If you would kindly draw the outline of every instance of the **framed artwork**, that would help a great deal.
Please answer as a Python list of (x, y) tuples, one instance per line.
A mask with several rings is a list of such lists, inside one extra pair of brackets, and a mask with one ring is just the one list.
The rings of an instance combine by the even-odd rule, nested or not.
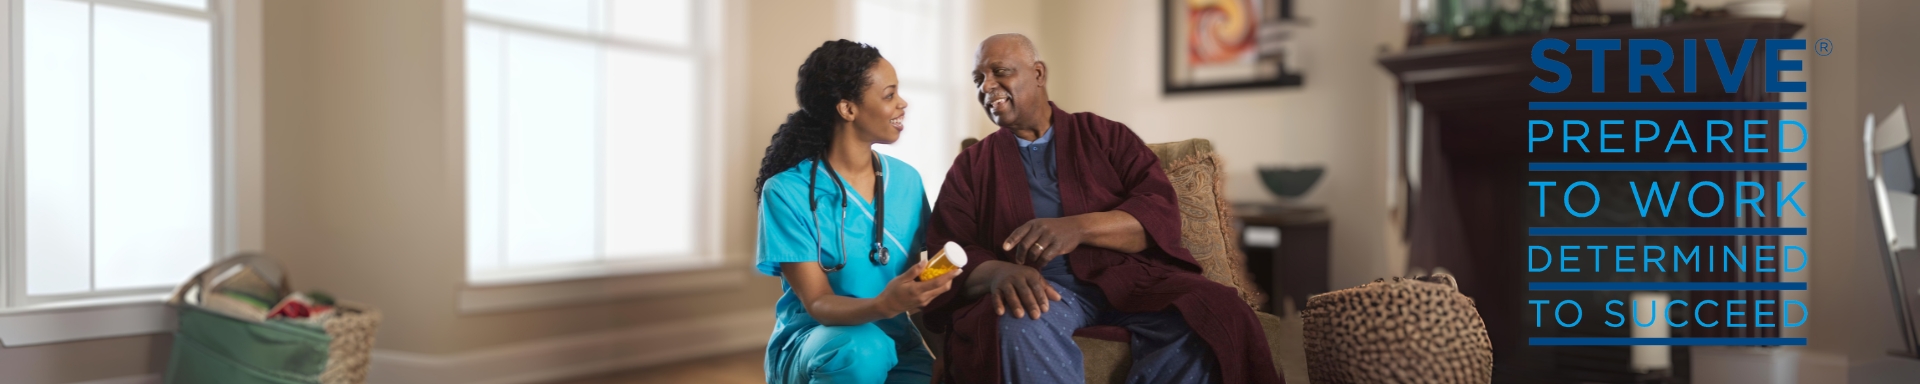
[(1270, 87), (1299, 86), (1303, 76), (1288, 64), (1290, 56), (1297, 56), (1296, 47), (1290, 40), (1292, 28), (1301, 24), (1292, 17), (1292, 0), (1163, 0), (1163, 93)]

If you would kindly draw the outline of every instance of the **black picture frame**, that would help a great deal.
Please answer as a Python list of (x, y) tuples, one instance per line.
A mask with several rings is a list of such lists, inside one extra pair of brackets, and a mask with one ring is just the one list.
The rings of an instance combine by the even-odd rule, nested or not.
[[(1185, 79), (1188, 74), (1179, 73), (1185, 66), (1186, 54), (1181, 49), (1185, 45), (1178, 40), (1185, 38), (1185, 32), (1176, 30), (1176, 26), (1184, 24), (1175, 19), (1186, 16), (1185, 0), (1162, 0), (1162, 94), (1265, 88), (1303, 86), (1304, 75), (1284, 66), (1282, 58), (1275, 57), (1269, 60), (1265, 56), (1255, 65), (1274, 73), (1265, 75), (1257, 74), (1242, 80), (1214, 81), (1202, 83)], [(1295, 20), (1292, 0), (1250, 0), (1261, 4), (1269, 10), (1278, 10), (1260, 15), (1262, 24), (1289, 22)]]

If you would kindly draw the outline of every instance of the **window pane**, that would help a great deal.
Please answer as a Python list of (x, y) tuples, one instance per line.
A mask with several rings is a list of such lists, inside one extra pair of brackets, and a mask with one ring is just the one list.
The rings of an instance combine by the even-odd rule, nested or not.
[(502, 243), (503, 172), (502, 155), (503, 75), (502, 70), (504, 35), (498, 28), (468, 25), (466, 37), (466, 86), (467, 226), (467, 250), (469, 271), (481, 271), (499, 268), (503, 264)]
[(905, 124), (906, 128), (899, 141), (890, 145), (878, 145), (876, 149), (897, 157), (915, 166), (922, 176), (929, 198), (937, 197), (939, 186), (957, 150), (956, 129), (952, 108), (954, 89), (968, 95), (968, 89), (953, 84), (957, 80), (948, 62), (952, 56), (945, 39), (946, 20), (938, 2), (897, 0), (859, 0), (855, 4), (855, 32), (859, 39), (880, 49), (883, 55), (893, 66), (902, 83), (900, 93), (910, 104)]
[(172, 286), (213, 259), (213, 185), (210, 27), (207, 21), (113, 7), (95, 7), (95, 107), (94, 116), (96, 289)]
[(939, 76), (943, 72), (938, 59), (941, 47), (937, 27), (942, 24), (941, 16), (907, 4), (889, 1), (864, 0), (856, 9), (856, 35), (860, 41), (879, 48), (884, 57), (894, 65), (898, 77), (903, 80), (930, 80), (948, 76)]
[(91, 181), (89, 95), (90, 84), (88, 75), (89, 5), (59, 0), (26, 0), (24, 4), (23, 46), (24, 126), (25, 237), (27, 293), (31, 295), (85, 292), (90, 288), (91, 226)]
[(604, 210), (604, 251), (609, 258), (691, 254), (695, 245), (696, 215), (700, 200), (693, 192), (702, 185), (695, 177), (701, 147), (696, 139), (701, 127), (695, 125), (697, 100), (702, 94), (695, 89), (697, 73), (691, 60), (637, 52), (607, 51), (607, 65), (603, 182)]
[(141, 1), (165, 5), (201, 10), (206, 9), (206, 0), (138, 0)]
[(543, 27), (579, 32), (592, 32), (600, 30), (598, 19), (600, 12), (600, 1), (594, 0), (467, 0), (467, 8), (468, 14)]
[(676, 46), (684, 46), (689, 44), (693, 14), (691, 0), (609, 0), (607, 7), (610, 14), (613, 35), (620, 37), (666, 44)]
[(506, 129), (505, 133), (507, 262), (511, 266), (595, 260), (597, 255), (597, 109), (599, 55), (593, 45), (526, 34), (507, 35)]
[(946, 96), (916, 88), (903, 87), (899, 95), (909, 103), (902, 133), (899, 140), (889, 145), (876, 145), (874, 149), (909, 162), (920, 174), (929, 200), (938, 197), (938, 188), (943, 180), (957, 150), (958, 143), (952, 139), (952, 129), (946, 106), (950, 101)]

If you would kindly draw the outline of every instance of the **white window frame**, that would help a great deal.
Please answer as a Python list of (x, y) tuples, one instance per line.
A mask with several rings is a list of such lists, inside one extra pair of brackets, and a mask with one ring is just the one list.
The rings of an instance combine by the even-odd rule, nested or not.
[[(950, 96), (945, 104), (922, 103), (909, 99), (909, 120), (916, 110), (941, 109), (947, 117), (947, 130), (940, 139), (935, 158), (944, 159), (936, 164), (911, 164), (921, 173), (929, 205), (938, 198), (940, 183), (960, 150), (958, 144), (975, 134), (979, 110), (974, 98), (974, 90), (966, 73), (973, 67), (972, 55), (963, 53), (974, 51), (965, 37), (970, 35), (974, 0), (932, 0), (933, 4), (941, 9), (945, 22), (937, 30), (940, 47), (935, 48), (937, 52), (952, 52), (937, 59), (934, 79), (900, 79), (901, 87), (922, 89)], [(837, 4), (840, 17), (845, 22), (839, 23), (838, 34), (860, 42), (857, 29), (859, 3), (866, 0), (839, 0)], [(887, 53), (886, 47), (879, 47), (883, 56)]]
[[(24, 234), (23, 133), (22, 77), (21, 52), (17, 37), (22, 32), (24, 0), (0, 0), (0, 74), (0, 91), (6, 92), (0, 111), (0, 169), (6, 170), (0, 180), (0, 245), (0, 346), (13, 347), (110, 337), (150, 334), (169, 331), (175, 326), (161, 302), (173, 287), (106, 290), (69, 294), (28, 296), (26, 290)], [(208, 262), (241, 250), (257, 250), (262, 246), (261, 111), (261, 0), (209, 0), (204, 11), (133, 0), (64, 0), (148, 11), (210, 20), (212, 101), (213, 179), (214, 254), (209, 256)]]
[[(458, 301), (462, 313), (485, 313), (732, 287), (746, 280), (744, 271), (722, 270), (727, 262), (722, 236), (725, 212), (722, 202), (730, 200), (724, 177), (700, 177), (699, 192), (695, 248), (691, 257), (631, 260), (600, 260), (542, 266), (516, 267), (478, 273), (467, 266), (471, 259), (466, 250), (467, 227), (463, 223), (461, 269), (467, 285)], [(726, 107), (731, 84), (724, 79), (729, 73), (731, 25), (740, 22), (735, 1), (690, 0), (695, 19), (688, 47), (698, 57), (696, 67), (701, 69), (700, 112), (696, 114), (699, 164), (696, 175), (718, 175), (727, 172), (727, 148), (723, 142), (733, 134)], [(467, 135), (466, 48), (466, 29), (469, 22), (554, 37), (588, 40), (632, 49), (683, 51), (679, 48), (664, 48), (654, 44), (469, 15), (464, 0), (445, 0), (447, 27), (447, 94), (452, 108), (447, 115), (459, 172), (458, 190), (462, 191), (461, 217), (466, 217), (466, 139)], [(664, 274), (664, 280), (685, 282), (669, 284), (637, 280), (642, 276)], [(684, 167), (684, 164), (659, 164), (664, 167)]]

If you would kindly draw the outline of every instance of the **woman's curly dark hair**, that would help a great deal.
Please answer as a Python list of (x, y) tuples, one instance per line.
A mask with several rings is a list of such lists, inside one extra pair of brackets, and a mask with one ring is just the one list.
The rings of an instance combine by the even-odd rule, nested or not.
[(754, 190), (759, 196), (766, 181), (774, 175), (796, 165), (804, 159), (822, 156), (830, 147), (833, 138), (832, 125), (841, 121), (835, 105), (842, 100), (857, 102), (861, 100), (861, 95), (872, 82), (867, 73), (882, 58), (878, 49), (868, 45), (842, 39), (827, 42), (815, 49), (799, 67), (795, 93), (800, 109), (788, 115), (786, 120), (773, 135), (762, 160)]

